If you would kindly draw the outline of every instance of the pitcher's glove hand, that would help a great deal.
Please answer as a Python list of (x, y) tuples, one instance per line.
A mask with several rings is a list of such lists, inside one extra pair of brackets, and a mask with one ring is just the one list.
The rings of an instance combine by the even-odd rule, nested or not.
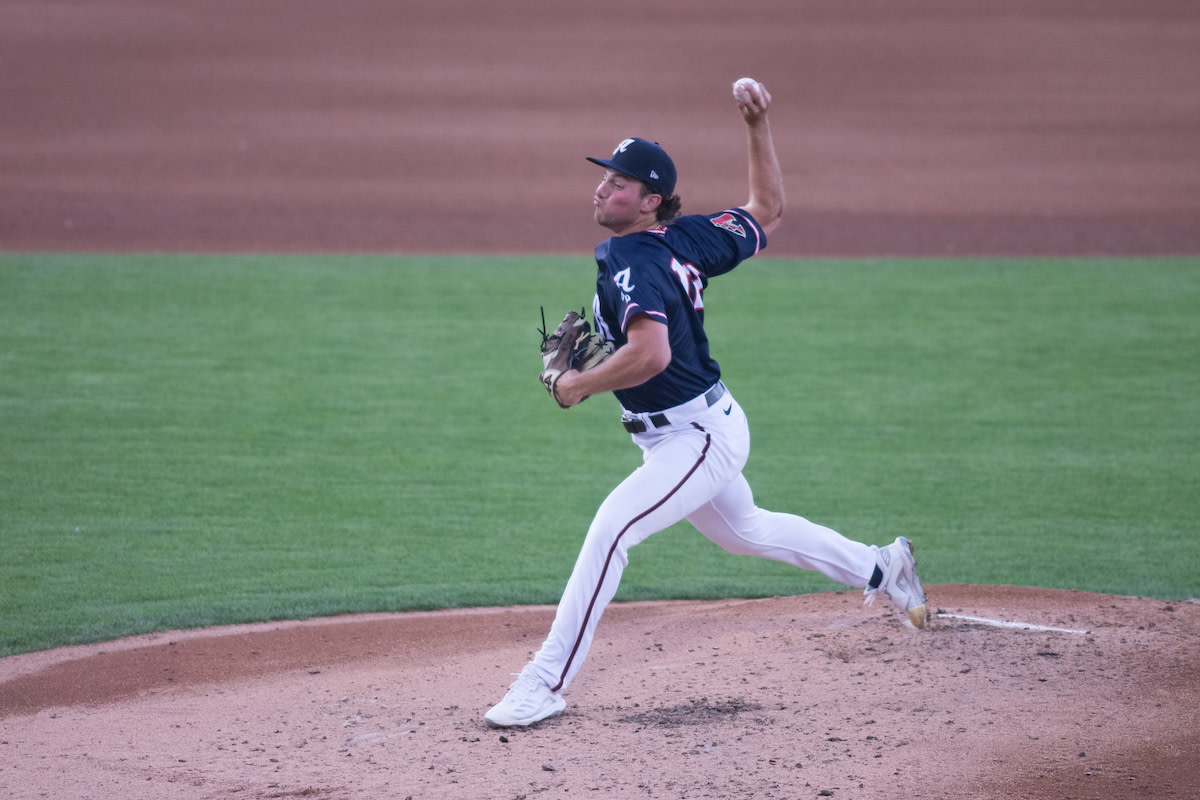
[(615, 350), (613, 343), (591, 329), (583, 314), (569, 311), (553, 333), (547, 335), (543, 308), (542, 313), (542, 328), (538, 329), (542, 337), (541, 352), (544, 368), (540, 375), (540, 380), (561, 408), (569, 408), (559, 398), (555, 388), (557, 381), (563, 372), (574, 369), (582, 372), (593, 368), (608, 358)]

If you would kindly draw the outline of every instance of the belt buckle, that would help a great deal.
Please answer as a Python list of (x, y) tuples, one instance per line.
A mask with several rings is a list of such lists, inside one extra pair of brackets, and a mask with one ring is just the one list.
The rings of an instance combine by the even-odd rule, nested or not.
[(646, 424), (635, 416), (627, 413), (622, 418), (622, 425), (628, 433), (637, 434), (646, 432), (648, 428)]

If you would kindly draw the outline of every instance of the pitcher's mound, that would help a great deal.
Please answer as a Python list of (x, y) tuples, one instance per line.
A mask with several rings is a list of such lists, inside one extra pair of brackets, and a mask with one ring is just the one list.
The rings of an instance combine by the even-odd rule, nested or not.
[(1072, 592), (945, 585), (928, 588), (933, 619), (924, 631), (911, 630), (894, 612), (863, 607), (857, 591), (745, 601), (613, 604), (602, 621), (589, 660), (568, 692), (566, 714), (526, 730), (489, 730), (481, 717), (540, 643), (554, 612), (546, 607), (359, 616), (164, 634), (0, 659), (0, 796), (130, 800), (172, 798), (630, 798), (939, 798), (1196, 798), (1196, 755), (1200, 750), (1200, 605)]

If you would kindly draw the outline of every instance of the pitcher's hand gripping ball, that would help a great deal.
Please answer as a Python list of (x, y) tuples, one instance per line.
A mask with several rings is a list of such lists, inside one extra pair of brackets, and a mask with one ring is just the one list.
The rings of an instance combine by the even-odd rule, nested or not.
[(744, 118), (748, 121), (760, 117), (765, 113), (770, 104), (771, 98), (770, 94), (762, 83), (751, 78), (745, 77), (737, 80), (732, 87), (733, 96)]
[(538, 330), (542, 337), (541, 352), (544, 367), (539, 378), (549, 393), (562, 408), (568, 407), (561, 402), (555, 389), (556, 384), (562, 373), (572, 369), (583, 371), (593, 368), (608, 358), (614, 351), (613, 343), (591, 329), (583, 314), (569, 311), (553, 333), (547, 335), (543, 308), (542, 315), (542, 328)]

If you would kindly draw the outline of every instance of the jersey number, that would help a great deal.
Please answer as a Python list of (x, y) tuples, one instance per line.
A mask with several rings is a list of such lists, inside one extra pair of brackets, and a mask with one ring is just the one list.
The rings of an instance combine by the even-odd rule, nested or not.
[(704, 309), (702, 296), (703, 286), (702, 276), (697, 268), (690, 264), (685, 264), (673, 258), (671, 262), (671, 267), (682, 284), (694, 308), (698, 311)]

